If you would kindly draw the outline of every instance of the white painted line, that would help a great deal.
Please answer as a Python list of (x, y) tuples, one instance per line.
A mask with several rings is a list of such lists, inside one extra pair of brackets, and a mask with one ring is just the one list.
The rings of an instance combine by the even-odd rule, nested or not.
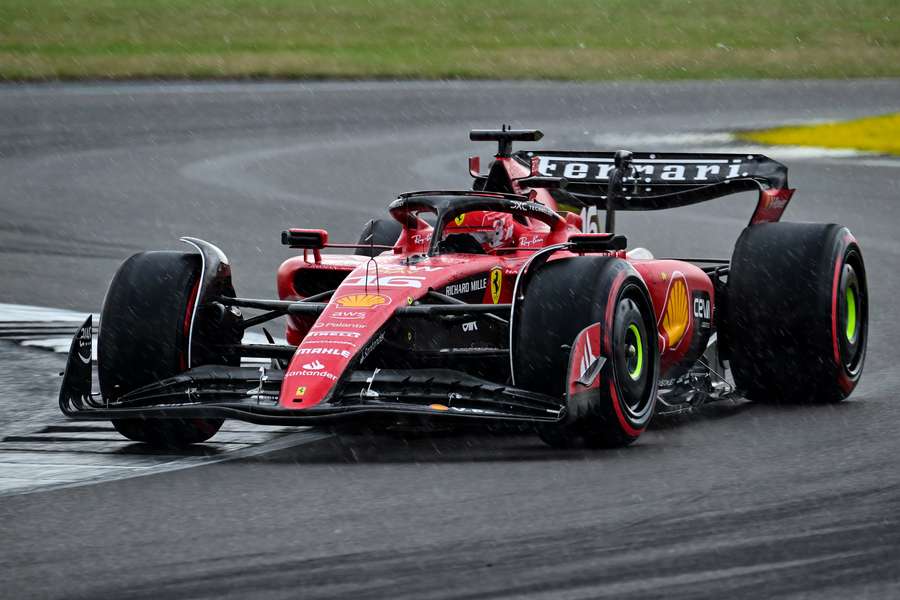
[[(42, 465), (41, 456), (55, 464), (64, 464), (69, 466), (94, 467), (122, 467), (123, 464), (112, 464), (116, 461), (128, 461), (124, 466), (130, 467), (153, 468), (172, 461), (172, 455), (155, 456), (148, 454), (123, 455), (112, 452), (105, 453), (80, 450), (81, 446), (75, 444), (71, 444), (68, 451), (64, 451), (48, 453), (29, 449), (16, 449), (3, 447), (0, 457), (4, 463), (19, 464), (36, 462)], [(122, 438), (128, 444), (134, 443)]]
[[(76, 326), (81, 324), (89, 314), (93, 315), (95, 327), (99, 325), (99, 313), (86, 313), (64, 309), (14, 304), (0, 303), (0, 325), (6, 326), (19, 325), (25, 330), (29, 324), (35, 329), (26, 334), (15, 334), (6, 339), (17, 341), (21, 346), (45, 349), (57, 353), (68, 353), (72, 340), (71, 336), (58, 336), (59, 331), (54, 331), (57, 335), (41, 335), (41, 324), (55, 323), (63, 327), (67, 324), (72, 324), (72, 335), (74, 335)], [(267, 344), (268, 340), (263, 333), (248, 331), (244, 334), (243, 342), (251, 344)], [(269, 364), (269, 359), (252, 359), (245, 361), (249, 364)], [(93, 345), (93, 359), (97, 360), (97, 341), (95, 335)], [(276, 344), (287, 344), (285, 339), (272, 336)], [(4, 337), (0, 329), (0, 340)]]
[[(95, 477), (75, 482), (56, 479), (46, 485), (36, 484), (26, 488), (26, 484), (13, 488), (0, 490), (0, 496), (16, 495), (72, 488), (136, 477), (142, 477), (235, 460), (244, 459), (275, 451), (289, 449), (329, 438), (333, 434), (308, 430), (307, 428), (296, 433), (285, 435), (270, 442), (234, 451), (215, 457), (190, 457), (171, 461), (155, 467), (148, 467), (139, 471), (135, 468), (118, 474), (110, 473), (109, 476)], [(78, 466), (82, 469), (90, 469), (95, 467)], [(59, 477), (61, 473), (54, 473), (54, 477)], [(22, 478), (8, 478), (18, 480)], [(0, 480), (4, 479), (0, 474)]]
[[(27, 347), (32, 347), (50, 350), (57, 353), (68, 353), (72, 341), (72, 337), (64, 338), (54, 337), (56, 338), (34, 339), (21, 340), (20, 345)], [(96, 361), (96, 349), (94, 349), (94, 358)], [(93, 346), (96, 348), (96, 337)]]
[[(863, 166), (880, 168), (878, 167), (891, 168), (900, 168), (900, 158), (883, 158), (877, 159), (862, 159), (854, 160), (852, 164)], [(838, 161), (825, 161), (828, 162), (838, 162), (845, 165), (848, 161)]]
[(853, 158), (874, 155), (870, 153), (851, 149), (841, 149), (795, 146), (737, 145), (720, 149), (723, 151), (741, 154), (749, 153), (763, 154), (777, 160), (835, 158)]
[[(166, 472), (255, 456), (260, 454), (313, 442), (330, 436), (330, 434), (311, 431), (307, 428), (289, 428), (257, 427), (247, 424), (230, 422), (206, 445), (215, 451), (214, 455), (144, 454), (119, 453), (120, 449), (133, 443), (111, 429), (81, 431), (71, 425), (53, 425), (36, 432), (10, 435), (0, 443), (0, 496), (95, 484), (107, 481)], [(0, 303), (0, 337), (27, 347), (41, 348), (67, 354), (71, 343), (71, 336), (62, 334), (69, 328), (72, 335), (89, 313), (45, 307)], [(268, 340), (262, 333), (244, 332), (245, 343), (267, 344)], [(285, 340), (276, 338), (277, 344), (287, 344)], [(95, 325), (100, 317), (94, 313)], [(94, 341), (95, 360), (97, 346)]]
[(54, 463), (32, 462), (0, 461), (0, 467), (17, 467), (22, 466), (48, 468), (75, 469), (85, 469), (140, 470), (153, 469), (156, 465), (136, 466), (114, 465), (80, 464), (64, 464)]
[[(0, 322), (37, 322), (70, 321), (79, 324), (85, 320), (89, 313), (63, 309), (15, 304), (8, 304), (0, 303)], [(99, 319), (99, 315), (94, 314), (95, 318)]]
[(733, 134), (725, 132), (694, 133), (690, 132), (667, 134), (636, 134), (628, 132), (618, 133), (611, 133), (607, 132), (592, 137), (593, 145), (599, 149), (606, 148), (619, 147), (619, 145), (630, 146), (694, 146), (706, 144), (714, 144), (721, 145), (733, 143), (736, 139)]
[(599, 149), (627, 148), (632, 150), (647, 151), (661, 147), (666, 148), (672, 147), (672, 151), (698, 151), (714, 153), (753, 154), (762, 154), (777, 160), (794, 160), (828, 158), (850, 158), (872, 156), (879, 154), (848, 148), (844, 149), (783, 145), (773, 146), (758, 144), (750, 144), (738, 138), (735, 134), (727, 132), (690, 132), (655, 135), (654, 134), (604, 133), (593, 136), (592, 142)]

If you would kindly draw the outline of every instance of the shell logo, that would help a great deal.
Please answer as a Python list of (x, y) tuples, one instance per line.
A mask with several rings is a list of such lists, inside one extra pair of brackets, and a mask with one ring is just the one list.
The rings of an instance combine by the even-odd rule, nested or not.
[(467, 213), (461, 213), (459, 216), (455, 217), (454, 221), (457, 226), (462, 226), (465, 220), (466, 214)]
[(353, 294), (340, 297), (336, 299), (336, 303), (343, 308), (371, 308), (377, 306), (389, 304), (391, 300), (387, 297), (379, 294)]
[(674, 348), (683, 338), (689, 324), (689, 303), (687, 285), (683, 276), (679, 272), (680, 278), (674, 276), (668, 290), (666, 303), (661, 322), (661, 327), (667, 341), (668, 348)]

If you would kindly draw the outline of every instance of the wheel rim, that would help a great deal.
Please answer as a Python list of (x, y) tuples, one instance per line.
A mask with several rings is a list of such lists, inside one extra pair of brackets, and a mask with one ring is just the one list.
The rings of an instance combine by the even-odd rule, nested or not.
[(639, 422), (645, 419), (653, 404), (653, 369), (651, 364), (652, 350), (648, 345), (647, 326), (638, 303), (625, 292), (617, 305), (613, 327), (613, 362), (616, 385), (618, 389), (620, 406), (631, 421)]
[(628, 327), (626, 334), (626, 367), (629, 377), (634, 381), (639, 380), (643, 370), (643, 343), (642, 336), (640, 331), (635, 323), (631, 323)]

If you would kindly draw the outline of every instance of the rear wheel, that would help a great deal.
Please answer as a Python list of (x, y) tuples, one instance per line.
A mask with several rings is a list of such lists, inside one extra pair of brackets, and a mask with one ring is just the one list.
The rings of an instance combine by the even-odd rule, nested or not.
[(513, 329), (513, 366), (516, 386), (560, 397), (567, 405), (563, 422), (540, 427), (539, 433), (543, 440), (553, 446), (622, 447), (635, 441), (648, 425), (655, 408), (659, 363), (652, 306), (642, 280), (626, 261), (607, 257), (580, 257), (551, 261), (531, 276), (524, 297), (516, 300)]
[[(358, 242), (359, 245), (394, 246), (397, 242), (402, 230), (401, 224), (397, 221), (393, 219), (373, 219), (366, 224)], [(379, 249), (357, 248), (353, 254), (365, 256), (375, 256), (385, 251)]]
[[(132, 256), (121, 266), (112, 281), (103, 305), (98, 343), (98, 365), (100, 386), (103, 397), (112, 403), (134, 389), (174, 375), (187, 369), (189, 328), (198, 292), (201, 263), (200, 255), (177, 252), (147, 252)], [(126, 438), (162, 447), (180, 447), (205, 441), (213, 436), (222, 425), (223, 419), (129, 419), (113, 420), (113, 426)]]
[(814, 403), (837, 402), (847, 397), (858, 383), (865, 359), (868, 323), (868, 299), (865, 268), (859, 245), (846, 228), (832, 224), (772, 223), (746, 228), (736, 244), (728, 280), (728, 313), (725, 329), (731, 368), (737, 385), (749, 399), (758, 401)]

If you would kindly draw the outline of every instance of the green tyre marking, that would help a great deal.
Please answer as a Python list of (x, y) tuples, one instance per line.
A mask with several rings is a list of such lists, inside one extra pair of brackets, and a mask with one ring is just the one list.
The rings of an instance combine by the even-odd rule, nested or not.
[(628, 372), (629, 376), (632, 380), (637, 381), (641, 376), (643, 364), (643, 347), (641, 334), (636, 325), (633, 323), (629, 325), (628, 330), (635, 337), (636, 343), (636, 363), (633, 369)]
[(845, 334), (848, 341), (852, 341), (856, 333), (857, 327), (857, 319), (856, 296), (852, 288), (848, 287), (846, 291), (847, 318)]

